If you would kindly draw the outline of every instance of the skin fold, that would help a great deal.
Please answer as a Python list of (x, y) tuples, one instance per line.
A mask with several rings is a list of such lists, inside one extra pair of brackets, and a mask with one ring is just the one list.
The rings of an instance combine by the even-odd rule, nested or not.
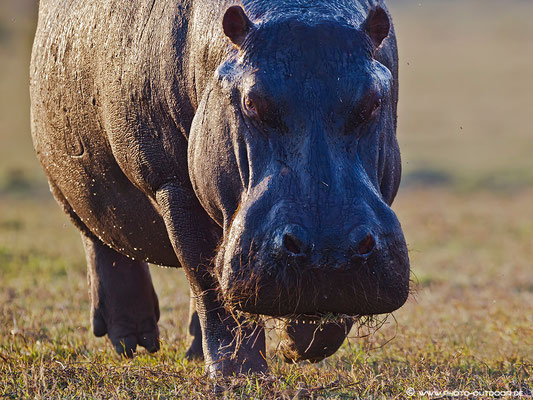
[(401, 177), (400, 154), (396, 137), (396, 117), (398, 96), (397, 47), (390, 16), (381, 0), (288, 1), (245, 0), (236, 5), (233, 1), (165, 0), (105, 1), (41, 0), (30, 70), (31, 118), (34, 145), (56, 199), (81, 232), (86, 252), (94, 334), (107, 335), (120, 354), (132, 356), (138, 344), (152, 351), (158, 350), (158, 302), (146, 263), (183, 268), (191, 285), (190, 332), (192, 343), (186, 357), (204, 358), (210, 375), (265, 371), (267, 367), (263, 322), (246, 314), (276, 316), (282, 341), (281, 351), (287, 361), (318, 361), (337, 351), (353, 324), (348, 317), (393, 312), (405, 302), (409, 288), (409, 262), (402, 228), (391, 208)]

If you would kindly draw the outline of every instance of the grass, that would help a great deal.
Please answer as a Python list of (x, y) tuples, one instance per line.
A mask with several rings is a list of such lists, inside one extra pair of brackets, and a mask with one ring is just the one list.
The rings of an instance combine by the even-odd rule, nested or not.
[[(531, 388), (533, 335), (533, 278), (531, 271), (533, 222), (533, 210), (529, 206), (533, 191), (526, 190), (512, 196), (490, 192), (465, 193), (434, 189), (406, 189), (398, 199), (396, 209), (402, 220), (410, 248), (417, 293), (375, 333), (352, 331), (351, 337), (336, 355), (318, 364), (286, 365), (275, 354), (275, 335), (270, 334), (270, 374), (211, 382), (204, 379), (202, 363), (185, 361), (188, 290), (182, 271), (153, 267), (152, 272), (161, 303), (162, 319), (160, 324), (163, 343), (161, 351), (153, 356), (142, 352), (133, 360), (120, 360), (106, 340), (93, 338), (89, 330), (89, 314), (83, 255), (78, 235), (51, 199), (43, 197), (39, 208), (32, 209), (33, 201), (4, 198), (0, 209), (0, 279), (2, 283), (0, 298), (0, 380), (0, 395), (9, 398), (29, 397), (144, 398), (179, 396), (189, 398), (203, 398), (217, 390), (232, 398), (292, 398), (297, 394), (328, 398), (404, 398), (407, 387), (419, 390), (510, 390)], [(12, 212), (18, 207), (23, 213)]]
[[(407, 237), (412, 264), (414, 293), (403, 308), (389, 317), (378, 332), (352, 330), (350, 338), (335, 355), (318, 364), (285, 365), (276, 354), (276, 338), (272, 331), (269, 349), (270, 374), (210, 381), (205, 378), (202, 363), (183, 360), (187, 345), (186, 325), (189, 293), (183, 271), (152, 267), (152, 275), (160, 300), (162, 349), (153, 356), (142, 351), (132, 360), (119, 359), (107, 339), (95, 339), (90, 332), (85, 263), (79, 235), (52, 199), (30, 143), (28, 118), (27, 67), (33, 22), (31, 0), (0, 3), (0, 188), (0, 398), (210, 398), (317, 398), (407, 399), (409, 390), (522, 390), (524, 395), (533, 390), (533, 245), (533, 160), (530, 156), (533, 140), (529, 116), (533, 80), (529, 76), (533, 66), (533, 26), (529, 20), (533, 5), (523, 1), (498, 2), (492, 1), (390, 1), (400, 41), (402, 94), (399, 137), (403, 152), (406, 179), (395, 206)], [(430, 397), (416, 392), (414, 398)]]

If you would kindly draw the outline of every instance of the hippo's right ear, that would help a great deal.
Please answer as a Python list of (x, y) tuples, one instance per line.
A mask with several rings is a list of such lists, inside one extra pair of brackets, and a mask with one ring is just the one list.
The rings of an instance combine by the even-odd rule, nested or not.
[(380, 47), (384, 39), (389, 35), (391, 27), (391, 22), (389, 17), (387, 13), (384, 9), (378, 6), (370, 10), (368, 17), (362, 25), (362, 30), (368, 35), (376, 49)]
[(223, 22), (222, 22), (225, 35), (238, 47), (240, 47), (253, 25), (246, 15), (243, 9), (239, 6), (230, 6), (226, 12), (223, 18)]

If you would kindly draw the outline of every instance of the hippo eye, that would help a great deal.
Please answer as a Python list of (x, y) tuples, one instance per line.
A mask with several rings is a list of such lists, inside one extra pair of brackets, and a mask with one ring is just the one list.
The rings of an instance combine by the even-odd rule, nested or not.
[(256, 116), (257, 114), (257, 110), (256, 106), (254, 102), (250, 97), (251, 96), (245, 96), (243, 102), (245, 111), (249, 114)]
[(360, 120), (361, 122), (365, 122), (369, 121), (375, 117), (381, 105), (381, 99), (377, 98), (366, 104), (363, 108), (360, 113)]
[(371, 108), (370, 118), (374, 118), (377, 113), (377, 112), (381, 106), (382, 102), (382, 101), (379, 97), (373, 104)]
[(377, 115), (382, 103), (381, 98), (377, 97), (373, 97), (365, 101), (355, 110), (351, 123), (356, 126), (366, 123), (372, 120)]

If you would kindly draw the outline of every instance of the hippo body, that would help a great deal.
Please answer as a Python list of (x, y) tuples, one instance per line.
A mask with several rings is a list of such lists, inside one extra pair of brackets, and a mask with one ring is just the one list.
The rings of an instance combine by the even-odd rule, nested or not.
[[(158, 304), (146, 263), (185, 268), (192, 294), (190, 332), (195, 337), (187, 356), (204, 357), (210, 374), (266, 370), (264, 329), (260, 320), (243, 322), (242, 312), (278, 317), (285, 359), (318, 361), (336, 351), (353, 323), (341, 317), (392, 312), (405, 302), (408, 291), (409, 263), (401, 227), (389, 207), (398, 189), (401, 171), (399, 151), (395, 135), (398, 92), (396, 40), (386, 7), (381, 0), (289, 0), (243, 0), (238, 7), (231, 0), (121, 0), (77, 2), (70, 0), (41, 0), (30, 74), (32, 133), (35, 147), (55, 197), (81, 232), (87, 257), (94, 334), (108, 335), (119, 352), (130, 356), (138, 343), (151, 351), (158, 350)], [(333, 322), (322, 320), (325, 314), (337, 316)]]

